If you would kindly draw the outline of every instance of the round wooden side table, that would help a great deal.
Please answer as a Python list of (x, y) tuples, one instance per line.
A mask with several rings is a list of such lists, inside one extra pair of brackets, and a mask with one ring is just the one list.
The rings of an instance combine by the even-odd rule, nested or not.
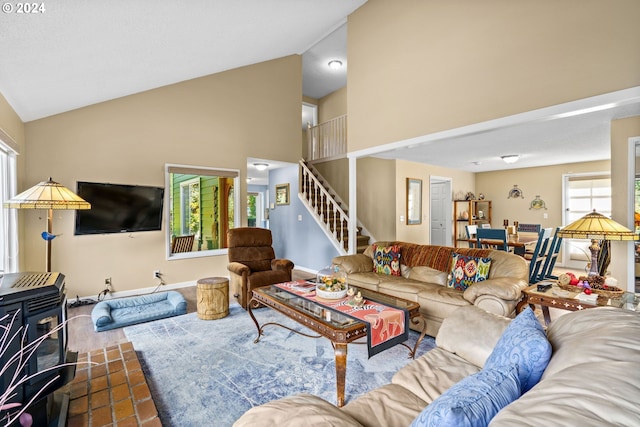
[(207, 320), (212, 320), (222, 318), (229, 314), (229, 280), (224, 277), (210, 277), (197, 280), (197, 314), (200, 319)]

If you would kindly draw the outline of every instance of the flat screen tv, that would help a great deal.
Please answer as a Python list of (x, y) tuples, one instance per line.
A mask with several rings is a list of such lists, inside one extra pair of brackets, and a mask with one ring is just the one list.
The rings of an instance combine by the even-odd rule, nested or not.
[(164, 193), (164, 189), (160, 187), (84, 182), (77, 182), (77, 194), (91, 204), (91, 210), (76, 210), (75, 235), (118, 233), (161, 230)]

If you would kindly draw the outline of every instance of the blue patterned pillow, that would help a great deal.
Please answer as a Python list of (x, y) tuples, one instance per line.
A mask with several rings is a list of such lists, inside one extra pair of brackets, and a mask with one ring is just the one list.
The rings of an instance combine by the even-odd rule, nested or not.
[(413, 422), (410, 427), (474, 427), (487, 426), (493, 417), (503, 408), (520, 397), (520, 384), (516, 365), (506, 369), (485, 369), (458, 382), (425, 408)]
[(499, 369), (514, 364), (518, 366), (519, 375), (523, 394), (538, 383), (551, 357), (552, 348), (540, 323), (531, 308), (527, 307), (524, 311), (519, 314), (509, 325), (501, 336), (484, 366), (485, 369)]
[(470, 286), (477, 282), (486, 280), (488, 278), (491, 264), (491, 258), (481, 258), (452, 253), (451, 270), (447, 287), (463, 291)]

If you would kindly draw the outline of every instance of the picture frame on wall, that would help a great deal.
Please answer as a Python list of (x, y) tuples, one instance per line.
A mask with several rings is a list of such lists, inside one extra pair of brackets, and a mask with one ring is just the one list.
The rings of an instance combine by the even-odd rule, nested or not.
[(407, 225), (418, 225), (422, 223), (422, 179), (406, 178), (406, 211)]
[(289, 182), (285, 184), (277, 184), (275, 187), (275, 193), (276, 205), (290, 205), (290, 187)]

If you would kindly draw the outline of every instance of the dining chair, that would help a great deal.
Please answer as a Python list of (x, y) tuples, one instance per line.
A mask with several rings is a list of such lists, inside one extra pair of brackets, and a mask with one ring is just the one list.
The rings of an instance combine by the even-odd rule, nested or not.
[(540, 229), (534, 250), (529, 254), (525, 252), (525, 257), (529, 263), (529, 283), (533, 284), (541, 280), (539, 273), (543, 267), (547, 254), (549, 243), (553, 229), (551, 228)]
[(476, 239), (477, 229), (478, 229), (477, 225), (466, 225), (465, 228), (466, 234), (469, 241), (468, 244), (470, 248), (474, 248), (476, 247), (476, 243), (471, 241), (473, 240), (471, 239)]
[(508, 245), (508, 237), (506, 229), (492, 229), (478, 228), (476, 236), (476, 244), (478, 248), (491, 249), (495, 249), (507, 251), (509, 250)]
[(560, 251), (563, 238), (558, 236), (558, 232), (561, 227), (557, 227), (549, 245), (547, 253), (543, 266), (536, 279), (538, 281), (549, 279), (557, 279), (558, 277), (553, 274), (553, 269)]
[(541, 224), (528, 224), (518, 223), (517, 232), (535, 233), (539, 233), (542, 229)]

